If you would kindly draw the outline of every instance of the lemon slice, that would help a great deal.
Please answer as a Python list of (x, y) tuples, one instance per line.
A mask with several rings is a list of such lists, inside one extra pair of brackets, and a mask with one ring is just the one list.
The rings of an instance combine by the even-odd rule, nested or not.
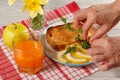
[(62, 55), (65, 55), (66, 50), (61, 50), (63, 51), (59, 51), (57, 54), (57, 56), (56, 56), (59, 61), (66, 63), (68, 61), (62, 57), (64, 56)]
[(74, 53), (73, 53), (75, 57), (79, 58), (83, 58), (89, 60), (91, 60), (91, 56), (87, 55), (84, 54), (78, 51)]
[(43, 5), (47, 4), (49, 1), (50, 0), (40, 0), (40, 4)]
[(85, 54), (88, 54), (87, 50), (83, 49), (81, 45), (77, 45), (77, 47), (78, 51), (79, 51)]
[(85, 59), (77, 59), (72, 57), (70, 53), (68, 53), (65, 55), (67, 60), (72, 63), (78, 64), (82, 64), (87, 62), (87, 60)]

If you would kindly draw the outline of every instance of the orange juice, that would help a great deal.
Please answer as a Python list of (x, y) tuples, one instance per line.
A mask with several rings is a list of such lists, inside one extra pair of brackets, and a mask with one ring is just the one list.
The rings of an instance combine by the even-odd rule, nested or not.
[(14, 53), (14, 58), (18, 66), (18, 68), (20, 72), (24, 72), (27, 73), (32, 74), (36, 73), (41, 70), (43, 66), (44, 52), (43, 44), (40, 42), (33, 40), (24, 40), (22, 41), (18, 42), (20, 43), (15, 44)]

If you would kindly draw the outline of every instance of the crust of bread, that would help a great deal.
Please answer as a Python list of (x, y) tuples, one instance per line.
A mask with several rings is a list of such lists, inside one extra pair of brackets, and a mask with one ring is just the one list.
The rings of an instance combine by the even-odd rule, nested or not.
[[(46, 32), (46, 37), (47, 41), (52, 48), (57, 51), (59, 51), (65, 49), (65, 47), (75, 42), (76, 42), (76, 37), (78, 36), (79, 32), (75, 30), (69, 30), (65, 27), (64, 26), (66, 25), (57, 25), (59, 26), (49, 27)], [(94, 28), (91, 28), (90, 31), (92, 35), (94, 32)], [(75, 28), (73, 23), (70, 23), (70, 26), (75, 29), (77, 28)]]

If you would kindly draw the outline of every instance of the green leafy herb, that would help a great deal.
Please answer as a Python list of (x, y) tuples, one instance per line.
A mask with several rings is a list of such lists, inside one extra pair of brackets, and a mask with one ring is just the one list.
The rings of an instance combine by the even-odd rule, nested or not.
[(76, 52), (76, 46), (72, 46), (74, 47), (69, 47), (65, 53), (66, 54), (72, 52)]
[(77, 41), (79, 41), (80, 37), (79, 33), (75, 39)]
[(66, 25), (67, 21), (66, 18), (61, 18), (61, 19)]
[(69, 30), (75, 30), (70, 27), (70, 23), (67, 23), (65, 27)]
[(83, 29), (78, 28), (80, 29), (76, 30), (80, 33), (84, 32), (81, 30)]
[(70, 25), (70, 23), (67, 23), (67, 19), (65, 18), (61, 18), (62, 22), (66, 23), (65, 24), (65, 27), (69, 30), (74, 30)]
[(89, 42), (86, 41), (88, 40), (84, 40), (82, 43), (82, 48), (87, 49), (91, 47), (89, 43)]

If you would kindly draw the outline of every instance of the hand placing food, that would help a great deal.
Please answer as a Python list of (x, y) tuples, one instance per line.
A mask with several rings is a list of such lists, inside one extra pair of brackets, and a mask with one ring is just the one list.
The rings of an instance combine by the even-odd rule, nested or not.
[(88, 53), (92, 56), (92, 60), (94, 63), (105, 62), (105, 63), (99, 66), (100, 70), (108, 70), (114, 67), (120, 66), (120, 37), (107, 37), (105, 38), (97, 39), (91, 42), (91, 47), (93, 48), (88, 49)]
[[(88, 55), (89, 53), (92, 57), (92, 60), (94, 63), (105, 62), (105, 63), (99, 66), (100, 70), (108, 70), (114, 67), (119, 66), (120, 66), (120, 37), (103, 37), (106, 33), (112, 29), (120, 20), (120, 0), (116, 0), (112, 3), (111, 3), (100, 5), (90, 6), (92, 7), (87, 8), (77, 12), (75, 15), (75, 22), (74, 20), (75, 25), (82, 29), (83, 31), (83, 38), (86, 39), (87, 39), (88, 35), (88, 31), (91, 27), (91, 25), (96, 24), (100, 25), (99, 26), (98, 30), (88, 39), (91, 45), (91, 47), (88, 51)], [(85, 24), (82, 24), (83, 23)]]
[[(75, 25), (81, 28), (82, 28), (83, 32), (83, 35), (84, 39), (87, 39), (88, 30), (89, 30), (91, 26), (95, 23), (99, 24), (100, 26), (98, 30), (96, 32), (90, 39), (90, 41), (97, 39), (101, 37), (106, 33), (118, 23), (120, 19), (120, 15), (119, 10), (120, 12), (119, 8), (120, 2), (119, 0), (116, 0), (116, 2), (108, 4), (100, 5), (91, 6), (91, 7), (81, 10), (77, 13), (75, 15), (75, 22), (74, 20)], [(79, 22), (83, 21), (84, 23), (83, 25)]]

